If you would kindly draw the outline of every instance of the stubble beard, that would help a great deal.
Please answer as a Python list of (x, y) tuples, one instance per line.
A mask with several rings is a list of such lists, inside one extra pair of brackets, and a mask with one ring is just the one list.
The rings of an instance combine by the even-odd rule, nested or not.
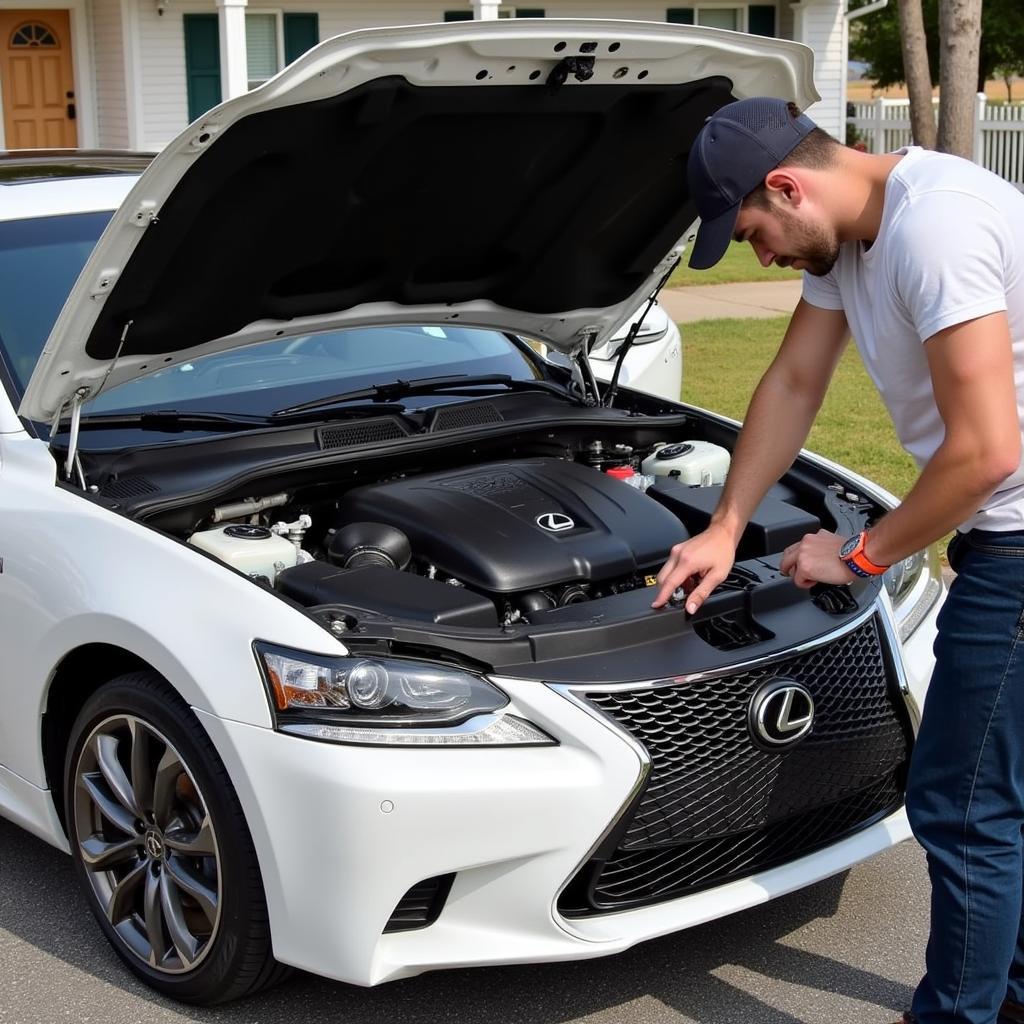
[(806, 224), (790, 211), (780, 206), (776, 206), (775, 213), (783, 223), (785, 231), (791, 240), (792, 252), (785, 259), (784, 265), (788, 265), (797, 260), (802, 262), (807, 273), (819, 277), (827, 275), (833, 268), (839, 256), (840, 250), (839, 242), (834, 231), (817, 224)]

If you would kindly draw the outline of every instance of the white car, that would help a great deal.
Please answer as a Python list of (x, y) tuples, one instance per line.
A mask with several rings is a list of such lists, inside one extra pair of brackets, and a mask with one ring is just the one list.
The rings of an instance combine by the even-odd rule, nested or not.
[[(597, 380), (615, 387), (622, 386), (677, 402), (681, 398), (683, 361), (681, 336), (678, 326), (672, 322), (662, 306), (656, 301), (642, 304), (616, 331), (587, 351), (587, 362)], [(574, 361), (564, 353), (538, 341), (530, 341), (531, 348), (559, 366), (571, 367)], [(633, 328), (639, 319), (639, 325), (634, 333)]]
[[(701, 529), (718, 496), (738, 424), (664, 398), (598, 384), (589, 361), (674, 264), (695, 215), (685, 187), (685, 156), (706, 115), (736, 95), (814, 99), (809, 50), (781, 40), (649, 23), (518, 20), (364, 31), (326, 41), (261, 88), (211, 111), (139, 172), (132, 159), (90, 156), (0, 160), (0, 647), (4, 652), (0, 730), (0, 813), (70, 854), (100, 928), (129, 969), (165, 995), (197, 1003), (221, 1002), (269, 985), (291, 966), (367, 986), (437, 968), (595, 957), (762, 902), (833, 874), (909, 836), (902, 797), (943, 589), (933, 551), (848, 588), (798, 589), (777, 571), (782, 547), (818, 526), (852, 534), (893, 506), (894, 498), (842, 467), (804, 453), (753, 516), (730, 577), (691, 619), (678, 605), (652, 611), (650, 586), (672, 543)], [(521, 337), (568, 355), (567, 368), (541, 359)]]
[[(636, 312), (641, 318), (640, 325), (624, 357), (619, 379), (620, 385), (661, 397), (673, 402), (679, 401), (681, 395), (683, 366), (682, 344), (679, 329), (660, 304), (655, 303), (647, 312), (643, 306)], [(607, 340), (589, 351), (588, 360), (598, 381), (611, 383), (622, 348), (631, 330), (636, 317), (631, 317)]]

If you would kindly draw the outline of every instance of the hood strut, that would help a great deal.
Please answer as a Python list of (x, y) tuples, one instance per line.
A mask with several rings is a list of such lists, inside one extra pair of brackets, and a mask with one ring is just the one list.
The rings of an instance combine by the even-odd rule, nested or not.
[[(64, 469), (66, 479), (71, 480), (73, 471), (77, 470), (80, 485), (85, 491), (87, 484), (77, 451), (81, 416), (81, 408), (87, 398), (95, 398), (102, 390), (117, 363), (129, 331), (134, 321), (130, 319), (124, 326), (116, 353), (110, 361), (105, 375), (93, 394), (87, 386), (79, 387), (74, 393), (71, 400), (69, 436), (69, 444)], [(63, 411), (62, 407), (55, 418), (51, 431), (51, 442), (58, 430)]]
[[(82, 404), (89, 394), (89, 388), (80, 386), (75, 392), (71, 400), (69, 444), (64, 468), (66, 479), (71, 480), (73, 470), (77, 467), (81, 483), (84, 490), (85, 484), (84, 476), (77, 453)], [(59, 413), (50, 436), (56, 433), (60, 418)]]

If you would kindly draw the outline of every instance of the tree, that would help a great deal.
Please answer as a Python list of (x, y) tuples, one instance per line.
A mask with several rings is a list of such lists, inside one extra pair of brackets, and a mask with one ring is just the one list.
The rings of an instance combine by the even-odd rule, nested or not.
[(936, 144), (936, 128), (932, 100), (932, 84), (922, 11), (921, 0), (898, 0), (899, 21), (902, 53), (910, 105), (912, 135), (915, 143), (926, 148), (934, 149)]
[(978, 77), (981, 28), (982, 0), (940, 0), (940, 107), (938, 133), (938, 149), (970, 159), (973, 155), (973, 132), (975, 109), (975, 90), (971, 87)]
[[(972, 78), (977, 91), (983, 91), (985, 82), (996, 76), (997, 69), (1024, 75), (1024, 17), (1021, 10), (1021, 0), (984, 0), (981, 13), (981, 35), (977, 75)], [(882, 87), (906, 83), (900, 35), (900, 8), (891, 2), (888, 7), (852, 23), (850, 58), (868, 63), (868, 75)], [(921, 0), (921, 5), (932, 86), (939, 84), (940, 57), (939, 44), (939, 0)]]

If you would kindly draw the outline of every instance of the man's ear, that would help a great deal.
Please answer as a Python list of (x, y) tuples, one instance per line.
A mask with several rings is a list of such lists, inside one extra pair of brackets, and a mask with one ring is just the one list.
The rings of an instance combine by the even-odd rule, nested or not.
[(768, 173), (763, 181), (769, 193), (773, 194), (773, 198), (794, 208), (799, 206), (805, 197), (804, 190), (798, 174), (794, 173), (794, 169), (785, 167), (778, 167)]

